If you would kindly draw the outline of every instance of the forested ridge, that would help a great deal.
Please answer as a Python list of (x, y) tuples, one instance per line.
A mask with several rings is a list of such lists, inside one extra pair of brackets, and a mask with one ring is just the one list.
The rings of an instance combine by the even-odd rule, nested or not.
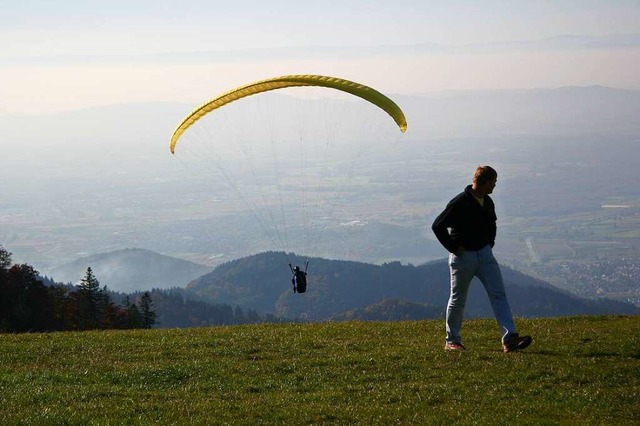
[[(279, 252), (267, 252), (228, 262), (190, 283), (187, 288), (151, 289), (128, 294), (111, 291), (89, 267), (79, 285), (58, 283), (53, 278), (43, 277), (29, 264), (13, 265), (10, 253), (0, 246), (0, 332), (52, 331), (69, 330), (147, 328), (171, 328), (280, 322), (365, 320), (388, 321), (442, 317), (448, 294), (448, 273), (445, 260), (417, 266), (395, 262), (379, 265), (348, 261), (307, 258)], [(582, 299), (561, 291), (548, 284), (505, 267), (503, 271), (515, 316), (540, 317), (575, 315), (638, 314), (638, 308), (621, 302)], [(491, 317), (489, 302), (480, 285), (474, 285), (471, 290), (466, 313), (468, 317)], [(299, 294), (292, 293), (288, 262), (303, 264), (310, 259), (307, 293)]]
[(157, 320), (150, 293), (146, 292), (142, 294), (133, 302), (127, 296), (120, 305), (114, 303), (106, 286), (100, 287), (100, 283), (89, 267), (79, 286), (59, 284), (47, 278), (42, 278), (32, 266), (27, 264), (12, 264), (11, 254), (0, 245), (0, 332), (40, 332), (72, 330), (151, 328)]
[(109, 290), (108, 285), (102, 285), (90, 266), (86, 269), (84, 277), (78, 285), (56, 282), (54, 278), (43, 277), (29, 264), (12, 264), (12, 254), (0, 245), (0, 332), (40, 332), (103, 329), (165, 328), (291, 321), (268, 314), (260, 314), (256, 311), (226, 304), (217, 304), (194, 300), (196, 296), (181, 288), (163, 290), (153, 289), (128, 294)]
[[(303, 318), (308, 321), (325, 321), (345, 318), (360, 319), (392, 320), (399, 317), (418, 318), (438, 318), (443, 316), (449, 293), (449, 271), (446, 259), (415, 265), (392, 262), (379, 265), (350, 261), (309, 258), (281, 252), (265, 252), (225, 263), (187, 285), (187, 290), (198, 296), (198, 300), (235, 305), (288, 318)], [(639, 314), (640, 309), (631, 304), (605, 299), (584, 299), (561, 290), (548, 283), (504, 266), (502, 272), (514, 315), (525, 317), (544, 317), (577, 315)], [(491, 306), (481, 283), (475, 282), (471, 287), (464, 315), (470, 317), (493, 317)], [(303, 265), (309, 260), (309, 270), (307, 292), (301, 295), (292, 293), (287, 263)], [(416, 317), (416, 307), (422, 313)], [(392, 301), (380, 305), (383, 300)]]

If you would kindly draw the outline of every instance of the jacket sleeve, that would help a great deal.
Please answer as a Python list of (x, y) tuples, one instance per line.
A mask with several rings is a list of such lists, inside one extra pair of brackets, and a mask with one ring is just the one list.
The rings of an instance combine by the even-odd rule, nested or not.
[(490, 245), (492, 249), (495, 245), (495, 241), (496, 237), (497, 229), (495, 222), (494, 222), (492, 226), (490, 238)]
[(439, 214), (434, 221), (432, 225), (432, 230), (440, 243), (451, 253), (455, 252), (457, 247), (450, 235), (448, 228), (452, 226), (455, 220), (457, 210), (455, 200), (452, 200), (446, 207), (444, 211)]
[(495, 205), (493, 201), (489, 198), (491, 201), (491, 223), (489, 231), (489, 235), (490, 245), (492, 248), (495, 246), (495, 242), (497, 231), (497, 223), (496, 225), (497, 217), (495, 211)]

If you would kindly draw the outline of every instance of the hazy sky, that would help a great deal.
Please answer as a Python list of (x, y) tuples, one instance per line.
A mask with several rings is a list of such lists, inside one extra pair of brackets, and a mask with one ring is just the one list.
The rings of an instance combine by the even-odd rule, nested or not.
[(436, 1), (365, 1), (201, 0), (179, 1), (155, 0), (0, 0), (0, 114), (34, 114), (115, 103), (151, 101), (175, 101), (198, 103), (232, 87), (255, 80), (283, 74), (309, 73), (333, 75), (366, 83), (389, 93), (418, 94), (442, 90), (531, 88), (598, 84), (621, 88), (640, 89), (640, 0)]

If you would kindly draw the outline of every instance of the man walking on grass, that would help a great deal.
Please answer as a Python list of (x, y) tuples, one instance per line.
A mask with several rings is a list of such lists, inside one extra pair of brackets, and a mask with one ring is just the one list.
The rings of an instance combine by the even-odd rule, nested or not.
[(478, 277), (484, 286), (490, 300), (494, 315), (502, 331), (502, 344), (504, 353), (527, 348), (532, 342), (531, 336), (520, 336), (516, 329), (505, 291), (500, 268), (492, 252), (496, 235), (496, 214), (493, 200), (489, 197), (497, 183), (497, 172), (489, 166), (479, 166), (474, 173), (472, 184), (450, 201), (443, 212), (433, 222), (432, 229), (439, 241), (449, 252), (450, 279), (451, 289), (446, 314), (446, 337), (445, 350), (463, 350), (460, 332), (463, 320), (463, 314), (469, 287), (474, 276)]

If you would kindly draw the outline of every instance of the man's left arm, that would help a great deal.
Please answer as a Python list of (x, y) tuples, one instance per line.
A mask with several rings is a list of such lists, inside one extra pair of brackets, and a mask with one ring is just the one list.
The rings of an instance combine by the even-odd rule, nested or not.
[(495, 244), (495, 241), (497, 233), (497, 217), (495, 211), (495, 205), (489, 197), (490, 203), (490, 209), (489, 213), (490, 217), (489, 232), (489, 236), (490, 246), (493, 248)]

